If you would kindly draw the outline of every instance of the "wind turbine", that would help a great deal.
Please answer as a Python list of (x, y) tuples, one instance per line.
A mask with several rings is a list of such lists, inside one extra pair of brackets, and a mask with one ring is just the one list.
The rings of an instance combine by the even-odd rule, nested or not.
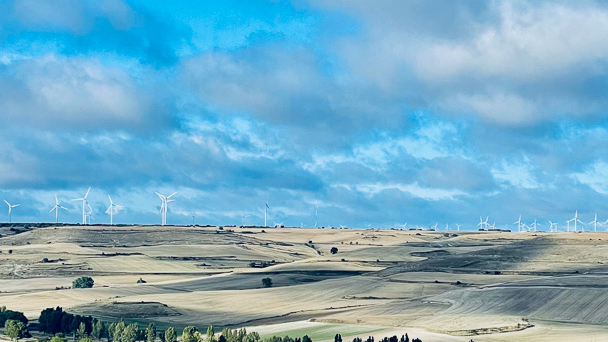
[(56, 204), (49, 212), (51, 212), (55, 211), (56, 217), (56, 223), (58, 223), (58, 215), (59, 209), (63, 209), (66, 210), (68, 209), (64, 207), (59, 204), (57, 196), (55, 194)]
[(521, 215), (520, 215), (518, 220), (512, 224), (517, 224), (518, 226), (518, 232), (521, 232), (522, 229), (520, 228), (522, 228)]
[(536, 218), (533, 223), (529, 226), (530, 229), (534, 229), (534, 232), (538, 231), (537, 230), (537, 226), (541, 226), (542, 225), (538, 224)]
[(173, 202), (175, 200), (169, 199), (176, 194), (178, 193), (176, 192), (175, 192), (168, 196), (161, 195), (160, 193), (156, 192), (156, 193), (161, 200), (162, 202), (160, 210), (161, 216), (161, 224), (162, 226), (166, 225), (166, 220), (168, 208), (168, 204), (169, 202)]
[(283, 222), (277, 223), (278, 222), (274, 222), (274, 228), (281, 228), (283, 226)]
[(480, 215), (480, 221), (477, 226), (481, 227), (479, 228), (482, 229), (483, 229), (484, 225), (484, 223), (482, 218)]
[(434, 223), (436, 224), (431, 227), (433, 229), (431, 230), (437, 231), (437, 229), (438, 223)]
[(90, 226), (91, 219), (95, 220), (93, 216), (93, 213), (92, 208), (88, 202), (87, 203), (88, 211), (86, 213), (86, 217), (88, 220), (87, 224), (89, 224)]
[[(554, 223), (550, 220), (547, 221), (550, 223), (550, 232), (557, 232), (557, 225), (559, 224), (555, 223)], [(555, 229), (553, 228), (554, 226), (555, 228)]]
[(113, 225), (113, 213), (116, 211), (117, 214), (120, 209), (124, 208), (123, 206), (115, 204), (112, 200), (109, 194), (108, 193), (108, 197), (110, 201), (110, 205), (106, 211), (105, 213), (109, 214), (111, 219), (111, 223), (109, 224)]
[(12, 221), (12, 209), (16, 207), (20, 206), (20, 204), (12, 205), (8, 202), (9, 201), (4, 200), (8, 207), (9, 223), (13, 222)]
[(74, 199), (71, 201), (82, 201), (82, 223), (86, 225), (87, 223), (87, 219), (85, 209), (85, 205), (87, 202), (87, 198), (89, 194), (91, 187), (89, 187), (84, 197), (82, 198)]
[(598, 224), (602, 225), (602, 223), (597, 221), (597, 214), (596, 212), (594, 220), (589, 223), (590, 225), (591, 223), (594, 227), (594, 232), (597, 232), (597, 226)]
[(456, 224), (457, 228), (457, 231), (459, 231), (460, 227), (460, 225), (458, 224)]
[(494, 221), (492, 225), (487, 224), (488, 229), (494, 229), (495, 227), (495, 223)]
[(403, 226), (403, 230), (407, 230), (406, 229), (408, 223), (406, 222), (401, 226)]
[(574, 223), (574, 232), (577, 232), (577, 222), (583, 224), (578, 218), (578, 213), (579, 212), (575, 211), (575, 215), (572, 219), (567, 221), (568, 225), (568, 232), (569, 230), (569, 223), (572, 222)]
[(267, 217), (268, 209), (270, 209), (268, 205), (268, 202), (265, 202), (265, 208), (264, 223), (264, 227), (267, 227)]
[(447, 231), (449, 231), (449, 226), (450, 225), (446, 224), (445, 229)]

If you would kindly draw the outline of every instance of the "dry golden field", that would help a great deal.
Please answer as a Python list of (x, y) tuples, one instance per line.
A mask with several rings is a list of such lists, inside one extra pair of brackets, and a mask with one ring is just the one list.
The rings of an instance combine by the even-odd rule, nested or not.
[[(315, 341), (329, 340), (338, 331), (349, 340), (356, 336), (402, 334), (406, 332), (425, 341), (555, 341), (559, 340), (608, 341), (608, 233), (577, 233), (439, 232), (424, 231), (276, 228), (192, 227), (149, 227), (70, 226), (39, 228), (13, 235), (3, 234), (0, 243), (0, 303), (10, 309), (22, 311), (31, 319), (36, 319), (43, 308), (61, 306), (68, 311), (113, 320), (123, 318), (129, 321), (154, 322), (161, 327), (193, 325), (203, 328), (210, 324), (231, 327), (251, 327), (263, 334), (311, 335)], [(71, 286), (72, 279), (84, 275), (93, 277), (96, 285), (91, 289), (57, 289)], [(261, 278), (271, 277), (273, 288), (263, 288)], [(270, 265), (263, 268), (250, 266), (264, 262)], [(330, 254), (331, 247), (338, 247), (338, 254)], [(148, 283), (137, 284), (139, 277)]]

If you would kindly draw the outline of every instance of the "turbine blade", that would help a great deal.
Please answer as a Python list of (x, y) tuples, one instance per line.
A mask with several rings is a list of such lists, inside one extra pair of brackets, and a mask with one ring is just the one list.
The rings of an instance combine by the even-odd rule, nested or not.
[(177, 192), (172, 193), (171, 195), (167, 196), (167, 200), (168, 199), (177, 194)]
[(57, 206), (56, 206), (52, 208), (49, 212), (49, 213), (57, 209)]
[(21, 204), (17, 204), (12, 206), (14, 208), (15, 207), (19, 207), (20, 205)]
[(91, 189), (91, 187), (89, 187), (84, 197), (85, 200), (88, 196)]
[(10, 203), (5, 200), (4, 201), (10, 208)]
[(108, 193), (108, 198), (109, 198), (111, 205), (113, 203), (111, 198), (109, 194)]

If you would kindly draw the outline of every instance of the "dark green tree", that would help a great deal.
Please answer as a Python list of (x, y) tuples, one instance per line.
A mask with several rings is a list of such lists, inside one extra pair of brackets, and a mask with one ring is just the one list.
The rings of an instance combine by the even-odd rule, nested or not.
[(262, 283), (263, 287), (268, 288), (272, 287), (273, 283), (271, 278), (267, 277), (262, 279)]
[(92, 288), (94, 284), (94, 280), (90, 277), (83, 276), (78, 278), (73, 281), (72, 286), (74, 288)]

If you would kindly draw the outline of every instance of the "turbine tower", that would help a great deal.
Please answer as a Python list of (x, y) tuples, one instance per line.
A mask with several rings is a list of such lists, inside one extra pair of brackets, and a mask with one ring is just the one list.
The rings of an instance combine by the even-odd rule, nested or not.
[(105, 213), (110, 215), (111, 221), (111, 223), (109, 224), (113, 225), (113, 214), (114, 212), (118, 213), (119, 210), (125, 207), (115, 204), (112, 200), (109, 194), (108, 193), (108, 197), (110, 201), (110, 205), (106, 211)]
[(597, 214), (596, 212), (594, 220), (589, 223), (590, 224), (592, 224), (594, 228), (594, 232), (597, 232), (597, 224), (602, 225), (602, 223), (597, 221)]
[(12, 209), (16, 207), (20, 206), (20, 204), (12, 205), (8, 202), (9, 201), (4, 200), (8, 207), (9, 223), (13, 222), (12, 221)]
[(169, 199), (176, 194), (178, 193), (176, 192), (175, 192), (168, 196), (161, 195), (160, 193), (156, 192), (156, 193), (161, 200), (162, 204), (161, 205), (160, 211), (161, 215), (161, 224), (162, 226), (166, 225), (166, 220), (168, 208), (168, 204), (169, 202), (173, 202), (175, 200)]
[(56, 223), (58, 223), (58, 215), (59, 209), (67, 210), (68, 209), (64, 207), (59, 204), (57, 196), (55, 194), (56, 205), (48, 212), (52, 212), (55, 211), (56, 217)]
[(517, 224), (518, 226), (518, 232), (521, 232), (522, 229), (520, 228), (522, 228), (521, 215), (520, 215), (518, 220), (512, 224)]
[(89, 187), (84, 197), (82, 198), (74, 199), (71, 201), (82, 201), (82, 222), (85, 226), (87, 223), (87, 218), (85, 210), (85, 204), (87, 204), (87, 198), (89, 194), (91, 187)]
[(584, 224), (578, 218), (578, 213), (576, 209), (575, 213), (575, 217), (570, 220), (567, 221), (568, 225), (568, 232), (569, 230), (570, 221), (574, 223), (574, 232), (577, 232), (577, 223)]

